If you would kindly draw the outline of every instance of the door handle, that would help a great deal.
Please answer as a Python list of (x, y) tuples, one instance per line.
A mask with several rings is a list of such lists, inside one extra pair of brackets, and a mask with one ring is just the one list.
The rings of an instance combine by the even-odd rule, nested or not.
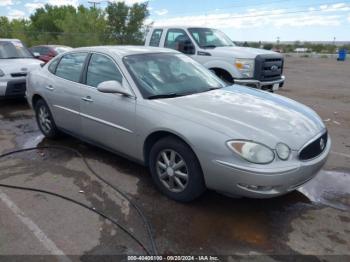
[(45, 88), (51, 91), (55, 90), (53, 89), (55, 88), (51, 85), (46, 85)]
[(90, 102), (90, 103), (95, 101), (89, 96), (85, 97), (80, 98), (84, 101), (89, 102)]

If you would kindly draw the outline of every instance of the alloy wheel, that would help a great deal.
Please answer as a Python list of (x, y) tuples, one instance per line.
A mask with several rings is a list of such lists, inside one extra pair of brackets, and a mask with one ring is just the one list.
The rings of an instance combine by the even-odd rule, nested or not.
[(156, 164), (156, 168), (158, 176), (160, 180), (165, 187), (172, 192), (176, 192), (177, 193), (181, 192), (185, 190), (188, 184), (189, 176), (189, 172), (186, 163), (181, 155), (175, 151), (171, 149), (166, 149), (161, 151), (158, 155)]

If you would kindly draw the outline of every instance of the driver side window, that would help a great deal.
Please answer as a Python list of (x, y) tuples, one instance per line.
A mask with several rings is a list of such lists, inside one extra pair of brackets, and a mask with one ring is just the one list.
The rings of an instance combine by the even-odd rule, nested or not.
[(123, 78), (122, 75), (113, 61), (109, 58), (103, 55), (97, 54), (93, 54), (91, 57), (87, 71), (86, 82), (86, 84), (93, 87), (97, 87), (102, 82), (115, 80), (121, 83)]
[(164, 46), (168, 48), (174, 49), (181, 52), (189, 54), (192, 54), (192, 49), (194, 49), (194, 47), (191, 40), (185, 31), (181, 29), (169, 29), (167, 33)]

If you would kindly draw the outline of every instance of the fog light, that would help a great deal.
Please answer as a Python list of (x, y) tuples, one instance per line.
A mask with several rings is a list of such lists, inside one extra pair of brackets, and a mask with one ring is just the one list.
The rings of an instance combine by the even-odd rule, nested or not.
[(289, 158), (291, 150), (290, 149), (286, 144), (282, 143), (278, 143), (276, 146), (276, 152), (278, 156), (281, 160), (287, 160)]

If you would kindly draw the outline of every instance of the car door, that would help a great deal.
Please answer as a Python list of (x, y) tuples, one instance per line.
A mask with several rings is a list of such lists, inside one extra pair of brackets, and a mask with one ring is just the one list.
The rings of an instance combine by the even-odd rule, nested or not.
[(132, 155), (135, 144), (135, 115), (136, 101), (134, 97), (129, 97), (118, 94), (102, 93), (97, 90), (97, 87), (101, 82), (114, 80), (120, 82), (125, 88), (129, 88), (127, 82), (113, 59), (106, 55), (98, 53), (93, 53), (85, 70), (85, 81), (86, 85), (83, 92), (84, 96), (81, 101), (81, 112), (83, 133), (85, 137), (103, 146), (127, 155)]
[[(54, 60), (49, 67), (49, 71), (53, 74), (48, 80), (45, 87), (47, 95), (53, 114), (54, 119), (57, 126), (65, 130), (78, 135), (81, 133), (80, 104), (82, 96), (82, 87), (84, 87), (81, 83), (83, 70), (85, 61), (89, 53), (85, 52), (79, 52), (77, 53), (70, 53), (65, 55), (59, 60)], [(54, 63), (58, 63), (56, 67)]]

